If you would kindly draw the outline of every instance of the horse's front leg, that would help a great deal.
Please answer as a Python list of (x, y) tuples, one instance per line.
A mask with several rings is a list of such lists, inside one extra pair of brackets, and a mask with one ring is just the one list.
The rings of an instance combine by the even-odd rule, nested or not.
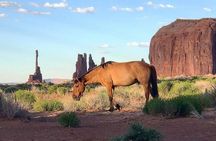
[(107, 90), (109, 98), (110, 106), (110, 107), (109, 111), (113, 112), (114, 111), (113, 100), (113, 93), (112, 88), (108, 87)]

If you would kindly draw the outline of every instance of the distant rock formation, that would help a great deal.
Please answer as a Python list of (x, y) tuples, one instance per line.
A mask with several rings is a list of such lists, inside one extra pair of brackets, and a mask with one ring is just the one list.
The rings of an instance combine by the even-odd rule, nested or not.
[(73, 75), (73, 79), (74, 78), (80, 77), (87, 72), (87, 56), (85, 52), (82, 56), (82, 54), (78, 54), (78, 56), (76, 64), (76, 70)]
[(101, 64), (104, 64), (105, 62), (105, 57), (102, 57), (101, 60)]
[(196, 20), (181, 20), (179, 19), (172, 23), (168, 25), (161, 28), (153, 37), (150, 44), (150, 61), (156, 68), (158, 75), (162, 77), (167, 77), (180, 76), (180, 75), (184, 76), (188, 76), (210, 74), (216, 74), (216, 19), (208, 18), (204, 19)]
[(97, 66), (94, 62), (90, 53), (89, 58), (89, 66), (88, 71), (92, 69)]
[[(83, 75), (87, 72), (87, 70), (89, 71), (90, 70), (97, 66), (94, 61), (91, 54), (89, 54), (88, 65), (88, 69), (87, 68), (87, 56), (85, 52), (82, 56), (82, 54), (78, 54), (78, 58), (76, 64), (76, 70), (73, 74), (73, 79), (76, 78), (81, 77)], [(104, 60), (105, 63), (105, 59), (103, 56), (101, 59), (101, 64)]]
[(38, 50), (36, 50), (36, 60), (35, 69), (35, 73), (33, 75), (29, 75), (29, 77), (27, 83), (42, 83), (42, 76), (39, 65), (38, 64)]

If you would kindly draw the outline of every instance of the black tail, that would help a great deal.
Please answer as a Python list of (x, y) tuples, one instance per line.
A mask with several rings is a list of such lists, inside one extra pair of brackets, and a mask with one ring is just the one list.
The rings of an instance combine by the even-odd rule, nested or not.
[(152, 65), (150, 65), (150, 77), (151, 91), (151, 95), (153, 98), (158, 97), (159, 97), (158, 91), (157, 80), (157, 73), (155, 67)]

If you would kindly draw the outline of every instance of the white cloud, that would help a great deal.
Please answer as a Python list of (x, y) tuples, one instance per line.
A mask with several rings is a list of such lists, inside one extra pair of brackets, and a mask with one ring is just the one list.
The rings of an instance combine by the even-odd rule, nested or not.
[(124, 7), (126, 8), (120, 8), (120, 11), (131, 12), (133, 12), (133, 9), (128, 7)]
[(36, 15), (51, 15), (51, 12), (46, 12), (36, 11), (32, 11), (31, 14)]
[(153, 5), (153, 2), (152, 1), (148, 1), (147, 4), (147, 5), (151, 5), (149, 6)]
[(53, 3), (47, 2), (43, 4), (43, 7), (52, 8), (64, 8), (68, 7), (68, 3), (64, 0), (61, 2), (57, 3)]
[(141, 6), (134, 8), (126, 7), (122, 7), (112, 6), (111, 10), (112, 8), (112, 11), (116, 12), (120, 11), (121, 12), (135, 12), (133, 11), (142, 12), (144, 9), (145, 8)]
[(109, 46), (109, 44), (103, 44), (99, 47), (104, 48), (108, 48)]
[(168, 4), (166, 4), (166, 7), (169, 8), (175, 8), (174, 5)]
[(149, 6), (155, 8), (171, 8), (169, 9), (174, 8), (175, 8), (175, 6), (170, 4), (165, 4), (159, 3), (161, 4), (153, 3), (152, 1), (148, 1), (147, 4)]
[(87, 7), (81, 8), (80, 7), (72, 9), (72, 12), (77, 13), (85, 14), (88, 13), (93, 13), (97, 10), (93, 7)]
[(5, 17), (7, 15), (4, 13), (0, 13), (0, 18)]
[(203, 8), (204, 11), (211, 12), (213, 10), (210, 8), (204, 7), (206, 8)]
[(16, 7), (21, 6), (19, 4), (15, 2), (5, 1), (0, 1), (0, 7)]
[(159, 7), (163, 8), (167, 7), (163, 4), (159, 4)]
[(118, 8), (116, 6), (112, 6), (111, 10), (112, 8), (112, 11), (118, 11)]
[(139, 12), (144, 11), (144, 7), (142, 6), (140, 6), (136, 8), (136, 11), (141, 11)]
[(17, 9), (17, 12), (20, 13), (28, 13), (29, 11), (28, 10), (23, 8), (21, 8)]
[(139, 42), (133, 41), (135, 42), (131, 42), (127, 43), (127, 46), (134, 47), (149, 47), (150, 45), (150, 43), (148, 42)]
[(39, 15), (49, 15), (52, 13), (48, 12), (34, 11), (28, 10), (23, 8), (19, 8), (18, 10), (17, 8), (17, 13), (26, 14)]

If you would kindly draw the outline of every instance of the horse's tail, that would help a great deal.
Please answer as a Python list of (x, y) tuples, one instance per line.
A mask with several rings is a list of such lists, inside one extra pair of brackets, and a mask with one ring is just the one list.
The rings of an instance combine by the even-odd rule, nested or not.
[(157, 73), (155, 67), (152, 65), (150, 65), (150, 77), (151, 91), (151, 95), (153, 98), (158, 97), (159, 97), (158, 91), (157, 80)]

